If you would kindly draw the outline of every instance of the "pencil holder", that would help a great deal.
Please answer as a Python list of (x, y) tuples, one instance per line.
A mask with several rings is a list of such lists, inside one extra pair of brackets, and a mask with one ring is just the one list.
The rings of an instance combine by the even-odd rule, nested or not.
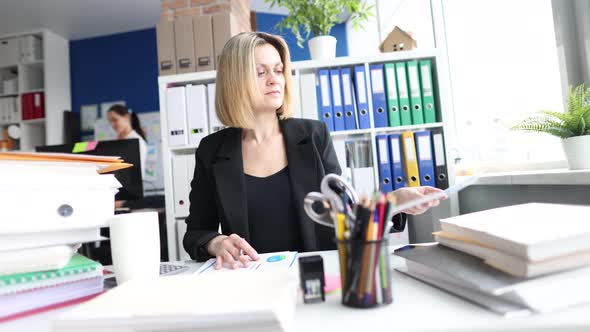
[(389, 266), (389, 256), (387, 252), (388, 241), (386, 236), (384, 239), (375, 241), (353, 240), (345, 240), (337, 241), (341, 276), (342, 292), (342, 304), (346, 306), (361, 308), (369, 308), (392, 303), (391, 271)]

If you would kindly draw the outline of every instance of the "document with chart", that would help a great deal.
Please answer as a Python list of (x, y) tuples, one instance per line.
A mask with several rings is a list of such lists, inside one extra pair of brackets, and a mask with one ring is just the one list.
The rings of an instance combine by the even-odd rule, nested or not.
[(259, 254), (259, 259), (255, 261), (250, 261), (247, 267), (243, 267), (240, 262), (240, 267), (237, 269), (233, 269), (226, 264), (219, 270), (215, 269), (216, 259), (214, 258), (210, 259), (204, 263), (202, 267), (197, 270), (194, 274), (202, 275), (232, 271), (257, 271), (280, 268), (288, 269), (294, 266), (298, 253), (293, 251), (282, 251), (284, 252), (279, 252)]

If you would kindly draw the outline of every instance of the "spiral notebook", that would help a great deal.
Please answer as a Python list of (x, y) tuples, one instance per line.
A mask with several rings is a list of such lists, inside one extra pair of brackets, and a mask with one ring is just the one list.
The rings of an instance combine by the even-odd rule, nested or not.
[(102, 265), (79, 254), (75, 254), (70, 260), (66, 266), (61, 269), (57, 269), (44, 271), (13, 274), (0, 276), (0, 297), (8, 294), (12, 294), (42, 288), (67, 283), (99, 277), (103, 275), (103, 269)]

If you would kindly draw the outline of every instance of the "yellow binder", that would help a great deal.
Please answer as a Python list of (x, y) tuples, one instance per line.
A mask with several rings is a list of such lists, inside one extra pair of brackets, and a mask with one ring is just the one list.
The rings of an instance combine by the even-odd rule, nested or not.
[(402, 132), (403, 150), (404, 154), (403, 159), (404, 171), (406, 175), (407, 183), (408, 187), (413, 187), (420, 186), (420, 179), (417, 161), (416, 155), (416, 151), (413, 132)]

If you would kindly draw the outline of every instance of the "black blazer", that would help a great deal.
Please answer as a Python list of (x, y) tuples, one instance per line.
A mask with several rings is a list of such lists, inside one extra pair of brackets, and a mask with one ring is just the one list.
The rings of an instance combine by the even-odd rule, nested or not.
[[(218, 227), (221, 222), (222, 233), (227, 235), (235, 233), (249, 241), (249, 232), (245, 183), (241, 143), (242, 128), (228, 128), (203, 138), (196, 152), (196, 164), (194, 177), (191, 183), (190, 212), (186, 220), (187, 230), (183, 240), (183, 246), (192, 258), (200, 261), (210, 258), (205, 246), (212, 238), (218, 235)], [(332, 173), (341, 174), (341, 170), (334, 150), (329, 132), (324, 123), (315, 120), (297, 119), (279, 120), (286, 147), (292, 193), (301, 230), (304, 251), (328, 250), (336, 248), (333, 241), (334, 233), (333, 229), (315, 223), (304, 213), (303, 204), (305, 195), (312, 191), (320, 191), (320, 182), (325, 175)]]

